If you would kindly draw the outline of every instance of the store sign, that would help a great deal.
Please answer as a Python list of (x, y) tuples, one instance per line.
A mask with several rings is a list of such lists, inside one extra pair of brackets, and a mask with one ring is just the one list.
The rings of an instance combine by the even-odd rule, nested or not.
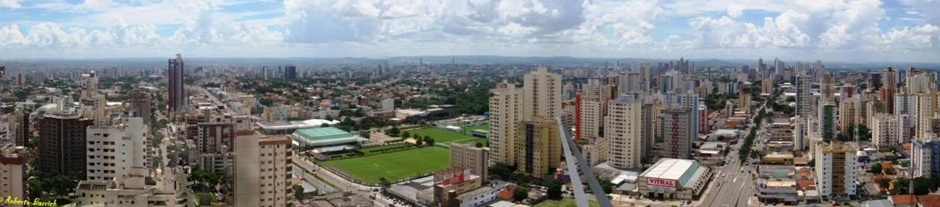
[(675, 188), (676, 184), (676, 181), (674, 180), (663, 179), (653, 178), (648, 178), (647, 180), (647, 184), (650, 186), (655, 186), (671, 188)]

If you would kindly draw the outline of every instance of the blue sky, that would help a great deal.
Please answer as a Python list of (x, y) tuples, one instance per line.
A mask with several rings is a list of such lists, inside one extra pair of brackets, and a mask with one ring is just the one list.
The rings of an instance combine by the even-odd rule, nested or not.
[(865, 62), (885, 61), (940, 62), (940, 0), (712, 0), (708, 1), (638, 0), (0, 0), (0, 58), (72, 58), (169, 57), (178, 52), (191, 57), (371, 57), (443, 55), (568, 56), (584, 57), (696, 58), (749, 59), (779, 57), (786, 60), (811, 60)]

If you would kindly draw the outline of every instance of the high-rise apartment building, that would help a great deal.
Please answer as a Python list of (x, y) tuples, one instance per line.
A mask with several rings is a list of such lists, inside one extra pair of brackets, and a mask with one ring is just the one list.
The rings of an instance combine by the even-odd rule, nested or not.
[(457, 169), (470, 170), (471, 174), (477, 175), (481, 177), (483, 183), (488, 180), (488, 163), (488, 153), (485, 149), (476, 147), (471, 144), (453, 144), (449, 146), (450, 156), (450, 169)]
[(853, 97), (851, 98), (843, 99), (839, 104), (839, 123), (838, 121), (839, 132), (845, 135), (849, 135), (855, 133), (849, 130), (856, 124), (856, 120), (859, 118), (856, 113), (858, 111), (856, 107), (858, 97)]
[(80, 96), (80, 100), (93, 100), (98, 93), (99, 78), (97, 74), (93, 71), (89, 73), (83, 73), (81, 76), (80, 86), (81, 90)]
[(282, 207), (288, 205), (288, 199), (291, 194), (290, 172), (292, 171), (291, 162), (292, 153), (291, 148), (291, 138), (284, 136), (245, 135), (236, 137), (234, 143), (234, 177), (233, 181), (234, 191), (234, 206), (238, 207), (243, 206), (269, 206)]
[(128, 175), (132, 167), (137, 166), (144, 166), (146, 162), (145, 157), (145, 140), (147, 136), (147, 132), (144, 128), (143, 119), (138, 117), (131, 117), (126, 119), (123, 123), (111, 126), (89, 126), (87, 129), (87, 175), (87, 180), (98, 181), (108, 181)]
[(495, 88), (490, 91), (493, 95), (489, 98), (490, 120), (490, 131), (488, 135), (489, 142), (489, 146), (491, 154), (489, 164), (493, 165), (497, 163), (502, 163), (508, 165), (515, 165), (515, 161), (514, 146), (516, 138), (516, 127), (518, 122), (522, 121), (522, 89), (516, 88), (515, 84), (504, 82), (496, 84)]
[(852, 146), (835, 141), (830, 144), (822, 141), (817, 141), (815, 149), (815, 176), (816, 188), (819, 194), (822, 199), (829, 199), (838, 196), (844, 197), (856, 195), (857, 168), (856, 149)]
[(907, 140), (899, 140), (900, 136), (899, 133), (906, 131), (901, 128), (901, 120), (898, 119), (898, 115), (893, 115), (881, 113), (873, 115), (870, 127), (872, 135), (871, 136), (871, 141), (874, 146), (879, 148), (886, 147), (892, 147), (897, 146), (906, 141)]
[(837, 133), (836, 128), (836, 106), (832, 104), (827, 104), (819, 106), (818, 123), (819, 131), (822, 136), (824, 140), (831, 140), (835, 138)]
[(30, 136), (28, 136), (30, 120), (29, 122), (29, 114), (18, 110), (11, 113), (7, 116), (8, 130), (8, 139), (17, 146), (25, 146), (29, 147), (30, 142), (26, 139)]
[(231, 152), (232, 142), (236, 135), (235, 128), (232, 117), (219, 115), (211, 115), (205, 122), (201, 122), (197, 124), (198, 133), (194, 140), (196, 147), (196, 153), (198, 157), (196, 165), (199, 169), (213, 172), (222, 175), (231, 175), (226, 168), (230, 169), (230, 160), (227, 159), (227, 155)]
[(815, 102), (815, 98), (812, 93), (811, 89), (813, 81), (812, 82), (812, 77), (806, 76), (797, 77), (796, 86), (797, 90), (796, 99), (797, 105), (796, 109), (797, 115), (804, 117), (815, 116), (816, 114), (814, 113), (816, 106)]
[(130, 111), (130, 115), (134, 117), (141, 117), (145, 126), (150, 126), (152, 123), (152, 100), (149, 92), (144, 89), (137, 88), (139, 89), (133, 89), (128, 92), (128, 96), (127, 100), (128, 106), (127, 110)]
[(644, 122), (650, 122), (650, 120), (644, 120), (644, 103), (640, 100), (632, 96), (622, 96), (617, 99), (609, 102), (608, 109), (608, 115), (605, 119), (605, 127), (604, 132), (609, 146), (607, 159), (610, 166), (620, 168), (642, 168), (642, 159), (645, 153), (645, 138), (650, 131), (644, 127)]
[(661, 133), (665, 141), (662, 157), (682, 159), (689, 159), (691, 156), (692, 132), (690, 112), (686, 109), (676, 108), (670, 108), (662, 112), (661, 117), (660, 126)]
[(546, 175), (551, 168), (559, 168), (561, 159), (561, 145), (557, 122), (546, 118), (539, 120), (526, 121), (519, 123), (515, 143), (515, 162), (518, 170), (531, 176), (540, 177)]
[(928, 136), (930, 137), (912, 140), (912, 165), (914, 177), (934, 178), (940, 175), (940, 139), (934, 133)]
[(601, 128), (605, 126), (603, 120), (606, 113), (606, 106), (607, 102), (606, 99), (600, 98), (584, 98), (577, 94), (576, 99), (578, 109), (575, 116), (577, 118), (576, 123), (579, 126), (576, 126), (575, 137), (577, 139), (586, 138), (591, 139), (601, 137)]
[(184, 79), (185, 75), (184, 63), (180, 54), (177, 54), (175, 59), (169, 59), (168, 64), (168, 101), (167, 105), (169, 108), (169, 112), (185, 111), (188, 100), (185, 91)]
[(0, 152), (0, 194), (23, 200), (27, 200), (26, 193), (28, 176), (25, 165), (27, 160), (25, 156), (26, 149), (21, 146), (7, 145)]
[(553, 120), (562, 116), (561, 83), (562, 79), (560, 75), (548, 72), (547, 67), (539, 67), (536, 71), (526, 74), (524, 78), (522, 106), (523, 110), (523, 120), (529, 121), (542, 119), (543, 118)]
[(94, 123), (92, 120), (83, 118), (78, 114), (65, 112), (51, 114), (47, 114), (40, 120), (38, 125), (39, 137), (38, 155), (39, 159), (39, 166), (38, 170), (58, 175), (66, 175), (73, 173), (84, 172), (86, 169), (86, 155), (87, 150), (86, 145), (86, 128)]

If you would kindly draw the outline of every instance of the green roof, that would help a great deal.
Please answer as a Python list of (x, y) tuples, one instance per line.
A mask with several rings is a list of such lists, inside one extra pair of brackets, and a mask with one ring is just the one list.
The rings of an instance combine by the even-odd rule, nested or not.
[(294, 140), (307, 143), (309, 145), (317, 146), (330, 145), (349, 143), (354, 143), (356, 140), (354, 136), (350, 133), (339, 129), (334, 127), (324, 127), (320, 128), (309, 128), (296, 130), (291, 136)]

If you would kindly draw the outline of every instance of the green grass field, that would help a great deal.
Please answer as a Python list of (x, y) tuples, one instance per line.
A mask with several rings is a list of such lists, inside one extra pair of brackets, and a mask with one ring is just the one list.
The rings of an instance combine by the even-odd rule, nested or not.
[(470, 135), (458, 133), (455, 132), (433, 127), (427, 127), (425, 128), (407, 131), (412, 134), (417, 134), (421, 136), (421, 137), (428, 136), (435, 140), (436, 143), (446, 144), (453, 143), (468, 143), (472, 142), (477, 143), (481, 143), (485, 146), (488, 139), (482, 138), (474, 137)]
[(384, 177), (388, 180), (393, 182), (397, 180), (411, 177), (415, 175), (427, 173), (443, 169), (449, 166), (449, 150), (439, 147), (427, 147), (423, 148), (377, 155), (354, 158), (322, 162), (325, 166), (338, 168), (353, 177), (362, 181), (374, 183), (378, 183), (380, 178)]
[(489, 130), (489, 124), (478, 124), (476, 125), (470, 125), (461, 127), (461, 130), (467, 133), (471, 133), (473, 130), (480, 129), (485, 130)]

